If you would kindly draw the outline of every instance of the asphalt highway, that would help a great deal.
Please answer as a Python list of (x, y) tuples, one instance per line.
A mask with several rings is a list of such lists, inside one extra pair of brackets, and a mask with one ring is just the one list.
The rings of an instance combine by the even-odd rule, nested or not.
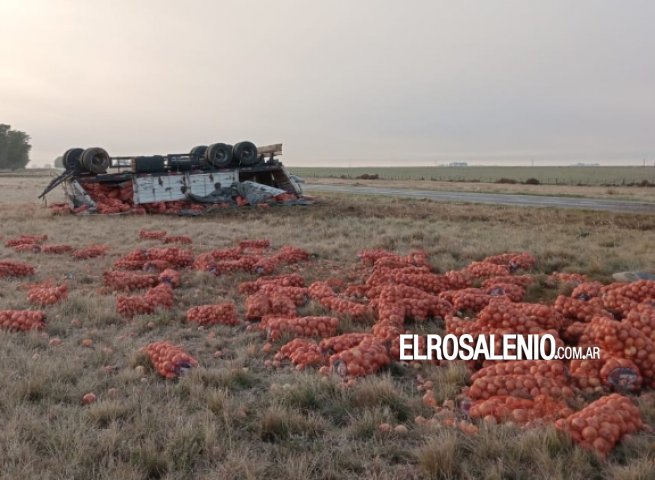
[(619, 200), (537, 195), (485, 193), (471, 192), (458, 192), (362, 186), (310, 184), (303, 184), (303, 189), (309, 194), (316, 192), (327, 192), (382, 196), (389, 196), (405, 198), (424, 199), (442, 202), (461, 203), (474, 203), (510, 206), (563, 208), (628, 213), (655, 214), (655, 204)]

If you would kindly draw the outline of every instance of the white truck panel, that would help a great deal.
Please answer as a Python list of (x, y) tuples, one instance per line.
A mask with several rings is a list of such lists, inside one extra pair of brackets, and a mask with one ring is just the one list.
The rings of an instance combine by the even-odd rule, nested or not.
[(147, 175), (149, 176), (135, 177), (133, 181), (134, 203), (139, 204), (161, 202), (184, 200), (186, 198), (185, 191), (185, 175), (167, 175), (155, 176)]
[(230, 171), (205, 173), (201, 174), (195, 174), (189, 175), (189, 182), (190, 192), (198, 196), (205, 196), (211, 194), (216, 188), (217, 184), (220, 184), (220, 187), (228, 187), (234, 183), (238, 182), (238, 175), (236, 170), (232, 170)]
[(238, 182), (238, 173), (235, 169), (230, 171), (193, 174), (188, 173), (176, 175), (151, 175), (134, 177), (133, 182), (134, 200), (135, 204), (175, 201), (186, 199), (186, 191), (198, 196), (206, 196), (214, 192), (218, 183), (222, 187), (228, 187), (234, 183)]

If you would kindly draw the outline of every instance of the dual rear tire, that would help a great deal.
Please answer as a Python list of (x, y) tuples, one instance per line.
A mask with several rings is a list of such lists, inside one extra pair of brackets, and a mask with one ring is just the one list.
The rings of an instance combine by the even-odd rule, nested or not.
[(87, 172), (95, 174), (105, 174), (111, 163), (109, 155), (104, 149), (98, 147), (88, 148), (89, 149), (75, 148), (67, 150), (63, 156), (63, 164), (66, 170), (71, 171), (76, 170), (82, 172)]
[(211, 167), (218, 168), (227, 168), (232, 164), (233, 158), (233, 146), (222, 143), (216, 143), (208, 146), (205, 155), (205, 163), (203, 166), (211, 168)]
[(247, 141), (243, 141), (238, 143), (234, 145), (233, 154), (235, 159), (238, 163), (238, 165), (247, 167), (256, 165), (259, 163), (259, 159), (257, 151), (257, 147), (251, 142)]
[(190, 153), (192, 167), (200, 166), (205, 169), (218, 168), (217, 169), (242, 166), (243, 167), (256, 166), (260, 160), (257, 154), (257, 147), (251, 142), (246, 141), (237, 143), (233, 146), (225, 143), (217, 143), (206, 146), (197, 146), (192, 149)]

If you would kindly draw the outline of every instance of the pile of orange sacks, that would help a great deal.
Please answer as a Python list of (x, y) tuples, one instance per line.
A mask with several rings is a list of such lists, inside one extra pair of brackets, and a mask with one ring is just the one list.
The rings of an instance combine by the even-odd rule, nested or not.
[(292, 298), (276, 291), (268, 294), (262, 292), (258, 292), (252, 295), (248, 296), (245, 302), (246, 316), (246, 320), (259, 320), (263, 317), (269, 315), (274, 315), (290, 317), (297, 313), (297, 307)]
[[(459, 269), (435, 274), (424, 252), (411, 252), (405, 256), (378, 249), (359, 253), (358, 279), (349, 285), (337, 278), (313, 282), (307, 289), (304, 278), (298, 274), (261, 277), (239, 285), (239, 292), (245, 295), (246, 319), (255, 323), (248, 329), (264, 331), (271, 342), (295, 336), (280, 348), (268, 365), (281, 366), (287, 359), (298, 368), (317, 367), (322, 374), (334, 373), (348, 379), (374, 374), (399, 358), (399, 334), (412, 333), (413, 323), (435, 319), (444, 321), (447, 334), (478, 336), (506, 334), (553, 334), (558, 346), (601, 347), (602, 358), (564, 361), (493, 361), (467, 362), (473, 373), (464, 394), (471, 400), (469, 418), (498, 422), (511, 421), (520, 425), (553, 422), (582, 446), (606, 455), (622, 437), (643, 427), (639, 411), (629, 398), (612, 392), (637, 393), (643, 388), (655, 388), (655, 281), (645, 281), (604, 285), (579, 274), (555, 273), (544, 281), (555, 288), (564, 283), (573, 290), (569, 295), (559, 295), (553, 304), (524, 303), (526, 288), (539, 280), (525, 271), (536, 266), (536, 259), (528, 253), (497, 254)], [(123, 290), (150, 288), (144, 295), (117, 297), (117, 311), (127, 317), (173, 306), (173, 288), (180, 285), (179, 268), (189, 267), (221, 274), (239, 271), (268, 274), (280, 266), (309, 259), (308, 252), (288, 245), (271, 253), (268, 240), (244, 240), (236, 246), (198, 255), (176, 248), (137, 249), (115, 263), (116, 270), (105, 273), (106, 285)], [(187, 310), (187, 321), (202, 325), (238, 325), (236, 306), (229, 302), (217, 305), (200, 305)], [(45, 317), (40, 311), (0, 312), (0, 324), (15, 331), (41, 327)], [(159, 373), (171, 379), (179, 374), (173, 357), (183, 354), (167, 343), (156, 348)], [(0, 263), (0, 277), (33, 274), (32, 266), (4, 261)], [(343, 316), (370, 324), (366, 332), (340, 332)], [(569, 401), (580, 394), (605, 395), (576, 413)], [(306, 316), (301, 312), (308, 298), (325, 310), (324, 316)], [(27, 236), (10, 241), (14, 247), (38, 244), (46, 239)], [(143, 232), (140, 237), (165, 241), (166, 232)], [(136, 273), (122, 270), (149, 270), (158, 274)], [(103, 254), (107, 247), (97, 246), (95, 250)]]
[(85, 182), (83, 185), (84, 190), (88, 193), (89, 197), (95, 202), (98, 213), (105, 214), (130, 212), (133, 208), (133, 190), (131, 182), (125, 182), (119, 185), (110, 185), (93, 182)]
[[(134, 204), (134, 198), (133, 186), (131, 182), (114, 183), (110, 184), (90, 181), (84, 181), (81, 185), (95, 204), (97, 213), (104, 214), (117, 214), (124, 213), (143, 214), (147, 213), (156, 214), (173, 214), (177, 215), (183, 212), (201, 213), (207, 209), (210, 205), (184, 200), (138, 204)], [(50, 207), (55, 214), (72, 213), (79, 213), (90, 209), (85, 205), (81, 208), (72, 209), (69, 205), (58, 203)], [(272, 202), (285, 203), (299, 199), (296, 195), (288, 193), (284, 193), (273, 197)], [(238, 195), (234, 200), (237, 207), (249, 205), (248, 200)], [(220, 207), (228, 208), (228, 204), (219, 204)], [(270, 205), (261, 203), (256, 206), (268, 206)]]
[(12, 248), (17, 252), (22, 252), (37, 253), (41, 252), (51, 254), (56, 254), (71, 253), (74, 249), (72, 246), (63, 244), (44, 244), (44, 242), (48, 240), (48, 235), (21, 234), (21, 235), (10, 239), (5, 242), (5, 247)]
[(165, 309), (170, 309), (173, 305), (173, 292), (171, 287), (165, 283), (161, 283), (155, 287), (151, 288), (144, 294), (131, 296), (119, 295), (116, 300), (117, 312), (122, 316), (126, 318), (131, 318), (136, 315), (151, 314), (155, 312), (158, 308)]
[(184, 268), (192, 265), (194, 261), (194, 257), (192, 252), (172, 247), (166, 247), (163, 248), (137, 249), (115, 261), (114, 268), (121, 270), (133, 270), (162, 271), (168, 268)]
[(281, 247), (278, 251), (267, 254), (263, 252), (268, 248), (268, 240), (250, 240), (242, 241), (240, 246), (231, 248), (215, 250), (211, 252), (201, 254), (195, 259), (194, 266), (195, 270), (206, 271), (218, 275), (230, 274), (239, 271), (253, 272), (259, 274), (269, 274), (281, 266), (301, 262), (309, 259), (309, 253), (302, 249), (287, 245)]
[[(270, 365), (279, 366), (287, 359), (298, 368), (317, 367), (323, 373), (333, 372), (350, 378), (374, 373), (398, 357), (398, 334), (412, 332), (407, 322), (438, 318), (445, 319), (447, 334), (496, 335), (496, 343), (502, 334), (552, 334), (558, 346), (599, 346), (603, 352), (600, 360), (534, 361), (501, 362), (497, 361), (468, 362), (474, 373), (466, 393), (472, 402), (470, 418), (491, 419), (495, 422), (512, 421), (521, 425), (568, 420), (575, 413), (568, 401), (581, 393), (606, 394), (613, 392), (637, 392), (645, 386), (653, 388), (655, 359), (655, 281), (604, 285), (577, 274), (559, 273), (546, 279), (546, 285), (556, 287), (566, 282), (574, 291), (568, 296), (560, 295), (553, 304), (522, 303), (528, 287), (538, 281), (531, 274), (521, 272), (535, 267), (536, 258), (524, 253), (498, 255), (474, 262), (462, 269), (439, 274), (433, 273), (426, 256), (416, 252), (403, 256), (378, 249), (361, 252), (362, 276), (361, 281), (334, 288), (340, 282), (316, 281), (307, 288), (310, 298), (336, 317), (345, 315), (357, 318), (359, 308), (366, 309), (374, 323), (368, 332), (346, 333), (316, 341), (321, 335), (314, 331), (311, 338), (303, 338), (304, 332), (286, 331), (298, 337), (281, 346)], [(255, 282), (245, 282), (239, 290), (255, 299), (261, 293)], [(607, 451), (603, 444), (590, 442), (602, 454)], [(637, 411), (637, 420), (627, 429), (641, 425)], [(282, 335), (268, 335), (271, 341), (277, 341)], [(256, 281), (266, 285), (267, 278)], [(303, 285), (300, 278), (293, 285)], [(258, 329), (267, 329), (264, 322)], [(358, 309), (341, 307), (355, 305)]]

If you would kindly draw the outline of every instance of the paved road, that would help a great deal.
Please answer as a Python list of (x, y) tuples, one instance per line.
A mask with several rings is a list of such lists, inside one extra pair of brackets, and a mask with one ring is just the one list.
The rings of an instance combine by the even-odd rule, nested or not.
[(473, 192), (455, 192), (362, 186), (305, 184), (303, 188), (307, 193), (320, 192), (350, 193), (354, 194), (392, 196), (406, 198), (427, 199), (444, 202), (475, 203), (511, 206), (551, 207), (631, 213), (655, 214), (655, 204), (644, 203), (606, 199), (597, 199), (572, 197), (512, 194), (481, 193)]

